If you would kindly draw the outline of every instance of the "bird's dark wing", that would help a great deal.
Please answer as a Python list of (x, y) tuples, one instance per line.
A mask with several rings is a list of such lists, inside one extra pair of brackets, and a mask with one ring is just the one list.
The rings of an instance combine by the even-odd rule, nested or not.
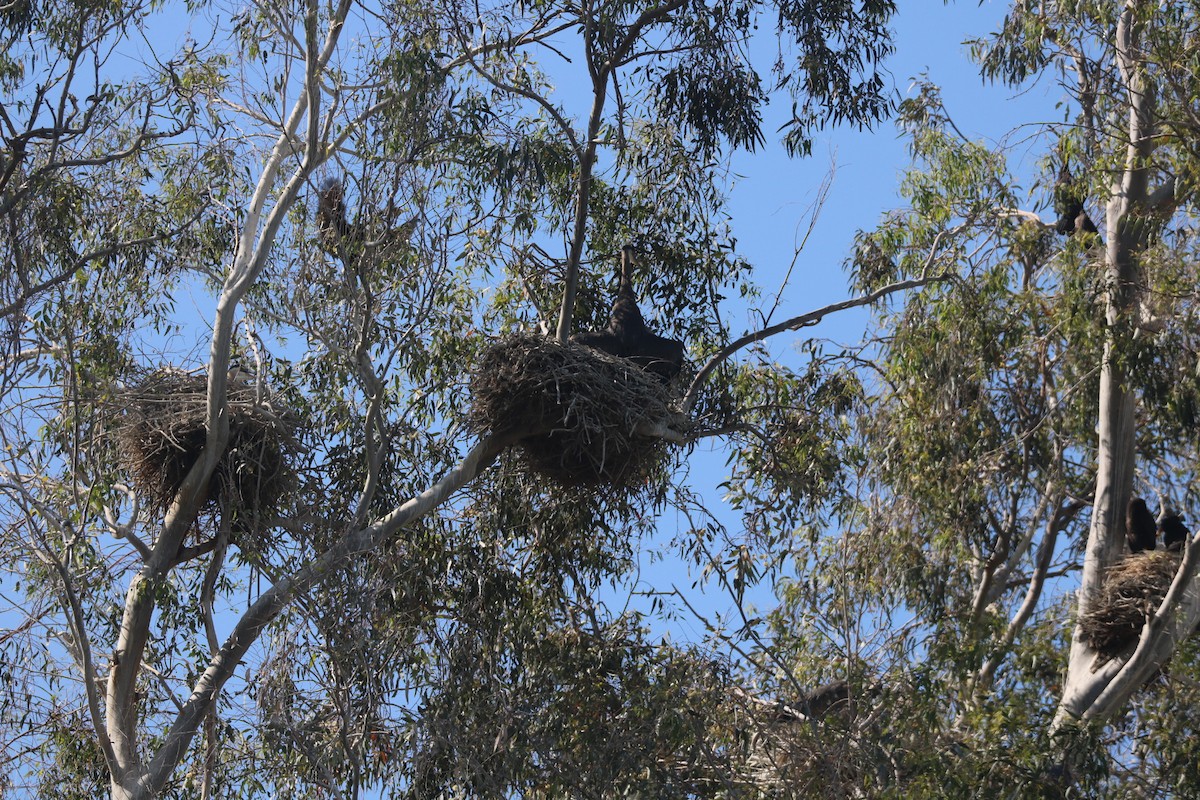
[(602, 331), (590, 331), (577, 333), (570, 337), (570, 342), (586, 346), (617, 356), (623, 355), (620, 339), (609, 330)]
[(1190, 534), (1183, 521), (1182, 517), (1176, 514), (1171, 514), (1164, 518), (1160, 527), (1164, 546), (1167, 550), (1177, 550), (1182, 548), (1183, 544)]
[(1157, 525), (1153, 515), (1146, 506), (1145, 501), (1140, 498), (1133, 498), (1127, 508), (1126, 522), (1127, 526), (1127, 541), (1132, 553), (1155, 550)]
[(630, 347), (627, 357), (644, 370), (660, 377), (666, 381), (670, 381), (679, 373), (682, 366), (684, 354), (684, 344), (680, 341), (658, 336), (648, 331), (636, 342), (628, 343)]

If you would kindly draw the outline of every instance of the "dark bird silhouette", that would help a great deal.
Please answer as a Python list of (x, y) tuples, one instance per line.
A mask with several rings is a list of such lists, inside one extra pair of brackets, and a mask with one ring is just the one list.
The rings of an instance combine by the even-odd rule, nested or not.
[(318, 192), (318, 203), (316, 220), (322, 246), (332, 252), (336, 252), (339, 243), (351, 235), (353, 228), (347, 217), (347, 211), (344, 199), (344, 191), (341, 181), (336, 178), (328, 178), (322, 185)]
[(627, 246), (622, 250), (620, 264), (620, 285), (611, 309), (608, 329), (577, 333), (570, 338), (571, 342), (584, 345), (632, 361), (644, 370), (668, 382), (680, 372), (684, 355), (684, 345), (680, 341), (658, 336), (647, 327), (640, 311), (630, 278), (634, 250)]
[(850, 685), (846, 680), (836, 680), (805, 693), (800, 699), (792, 701), (778, 701), (772, 709), (766, 711), (765, 718), (773, 722), (789, 723), (810, 720), (821, 720), (834, 715), (846, 718), (851, 710)]
[(1172, 513), (1164, 517), (1158, 528), (1162, 533), (1162, 538), (1165, 549), (1172, 551), (1178, 551), (1182, 549), (1185, 541), (1189, 538), (1190, 533), (1184, 524), (1183, 515)]
[(1085, 197), (1079, 185), (1074, 179), (1068, 165), (1064, 162), (1061, 167), (1054, 189), (1054, 208), (1059, 217), (1055, 227), (1056, 232), (1071, 237), (1075, 232), (1098, 233), (1097, 229), (1084, 208)]
[(1135, 554), (1144, 551), (1153, 551), (1156, 546), (1156, 520), (1147, 507), (1144, 498), (1132, 498), (1129, 502), (1126, 515), (1126, 536), (1131, 552)]
[(837, 680), (810, 691), (805, 697), (800, 707), (810, 718), (821, 719), (832, 713), (845, 708), (849, 701), (850, 691), (849, 683), (844, 680)]

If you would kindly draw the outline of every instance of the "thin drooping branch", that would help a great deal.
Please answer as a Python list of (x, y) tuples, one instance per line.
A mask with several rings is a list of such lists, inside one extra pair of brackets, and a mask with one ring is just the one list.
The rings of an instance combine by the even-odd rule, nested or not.
[(123, 241), (75, 255), (55, 274), (36, 283), (25, 285), (12, 301), (0, 307), (0, 317), (7, 317), (22, 309), (26, 303), (51, 288), (65, 283), (78, 274), (79, 270), (88, 264), (95, 262), (102, 262), (126, 250), (134, 250), (175, 239), (199, 219), (203, 212), (198, 211), (171, 230), (145, 237)]
[[(65, 608), (72, 641), (68, 649), (82, 674), (89, 715), (103, 756), (110, 769), (116, 766), (114, 751), (104, 726), (92, 646), (85, 619), (84, 611), (70, 568), (47, 543), (43, 542), (39, 555), (44, 563), (49, 563), (58, 577), (62, 589), (61, 601)], [(27, 519), (41, 518), (49, 525), (55, 527), (68, 541), (80, 538), (66, 520), (36, 498), (19, 475), (6, 471), (0, 471), (0, 475), (6, 480), (3, 488), (14, 490), (23, 502), (29, 504), (36, 513), (24, 513)]]
[(569, 143), (577, 159), (582, 163), (585, 157), (585, 151), (579, 142), (574, 130), (561, 113), (547, 98), (530, 89), (519, 86), (511, 82), (505, 81), (484, 68), (476, 59), (472, 58), (470, 62), (471, 67), (485, 80), (493, 86), (499, 89), (525, 98), (538, 105), (552, 120), (559, 131)]
[(685, 395), (681, 404), (684, 413), (690, 412), (698, 398), (700, 391), (711, 375), (719, 366), (739, 351), (746, 347), (786, 331), (795, 330), (817, 324), (830, 314), (852, 308), (868, 305), (894, 293), (954, 279), (951, 273), (943, 273), (938, 275), (895, 282), (867, 294), (828, 305), (743, 336), (720, 350), (709, 358), (694, 378)]

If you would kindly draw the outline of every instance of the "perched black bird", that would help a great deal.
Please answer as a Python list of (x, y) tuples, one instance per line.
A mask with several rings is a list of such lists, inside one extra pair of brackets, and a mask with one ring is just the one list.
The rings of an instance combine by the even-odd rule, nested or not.
[(1060, 234), (1071, 236), (1076, 232), (1097, 233), (1097, 229), (1084, 208), (1084, 196), (1065, 161), (1061, 166), (1054, 190), (1054, 208), (1059, 217), (1054, 229)]
[(837, 680), (821, 686), (809, 692), (805, 697), (801, 707), (810, 718), (821, 719), (825, 717), (830, 713), (844, 708), (848, 704), (850, 695), (850, 684), (844, 680)]
[(570, 338), (571, 342), (585, 345), (634, 362), (642, 369), (669, 381), (680, 372), (684, 355), (684, 345), (680, 341), (658, 336), (647, 327), (637, 303), (630, 276), (632, 266), (633, 250), (628, 246), (622, 249), (620, 265), (620, 286), (611, 308), (608, 328), (604, 330), (577, 333)]
[(1180, 551), (1190, 534), (1184, 523), (1182, 515), (1171, 513), (1163, 518), (1159, 528), (1162, 533), (1164, 548), (1170, 551)]
[(336, 178), (328, 178), (322, 185), (318, 192), (318, 203), (316, 219), (322, 247), (336, 254), (339, 243), (350, 236), (353, 229), (347, 218), (347, 211), (344, 199), (344, 191), (341, 181)]
[(1147, 507), (1144, 498), (1132, 498), (1128, 503), (1126, 518), (1126, 536), (1131, 552), (1135, 554), (1144, 551), (1153, 551), (1156, 546), (1156, 520)]

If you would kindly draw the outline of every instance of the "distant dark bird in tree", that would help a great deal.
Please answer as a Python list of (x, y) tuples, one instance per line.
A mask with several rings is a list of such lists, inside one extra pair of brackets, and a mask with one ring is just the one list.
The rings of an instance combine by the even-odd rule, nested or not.
[(1054, 208), (1059, 217), (1054, 229), (1060, 234), (1071, 236), (1076, 232), (1097, 233), (1097, 228), (1088, 216), (1084, 207), (1085, 196), (1082, 189), (1074, 179), (1068, 165), (1064, 162), (1061, 167), (1054, 189)]
[(684, 345), (680, 341), (661, 337), (649, 330), (640, 311), (630, 278), (633, 258), (633, 247), (627, 246), (622, 249), (619, 274), (620, 286), (611, 308), (609, 326), (606, 330), (577, 333), (570, 338), (571, 342), (584, 345), (632, 361), (644, 370), (669, 381), (680, 372), (684, 355)]
[(1144, 551), (1153, 551), (1156, 546), (1156, 520), (1147, 507), (1144, 498), (1132, 498), (1129, 502), (1126, 515), (1126, 536), (1131, 552), (1135, 554)]
[(336, 178), (328, 178), (322, 185), (318, 192), (318, 204), (316, 218), (322, 248), (337, 254), (339, 243), (351, 236), (353, 227), (347, 218), (347, 211), (344, 199), (344, 190), (341, 181)]
[(850, 693), (850, 687), (848, 682), (844, 680), (837, 680), (810, 691), (805, 697), (800, 707), (810, 718), (822, 719), (832, 712), (843, 708), (848, 704)]
[(1182, 549), (1185, 541), (1189, 538), (1190, 533), (1184, 524), (1183, 516), (1175, 513), (1171, 513), (1164, 517), (1159, 525), (1165, 549), (1172, 551), (1178, 551)]

